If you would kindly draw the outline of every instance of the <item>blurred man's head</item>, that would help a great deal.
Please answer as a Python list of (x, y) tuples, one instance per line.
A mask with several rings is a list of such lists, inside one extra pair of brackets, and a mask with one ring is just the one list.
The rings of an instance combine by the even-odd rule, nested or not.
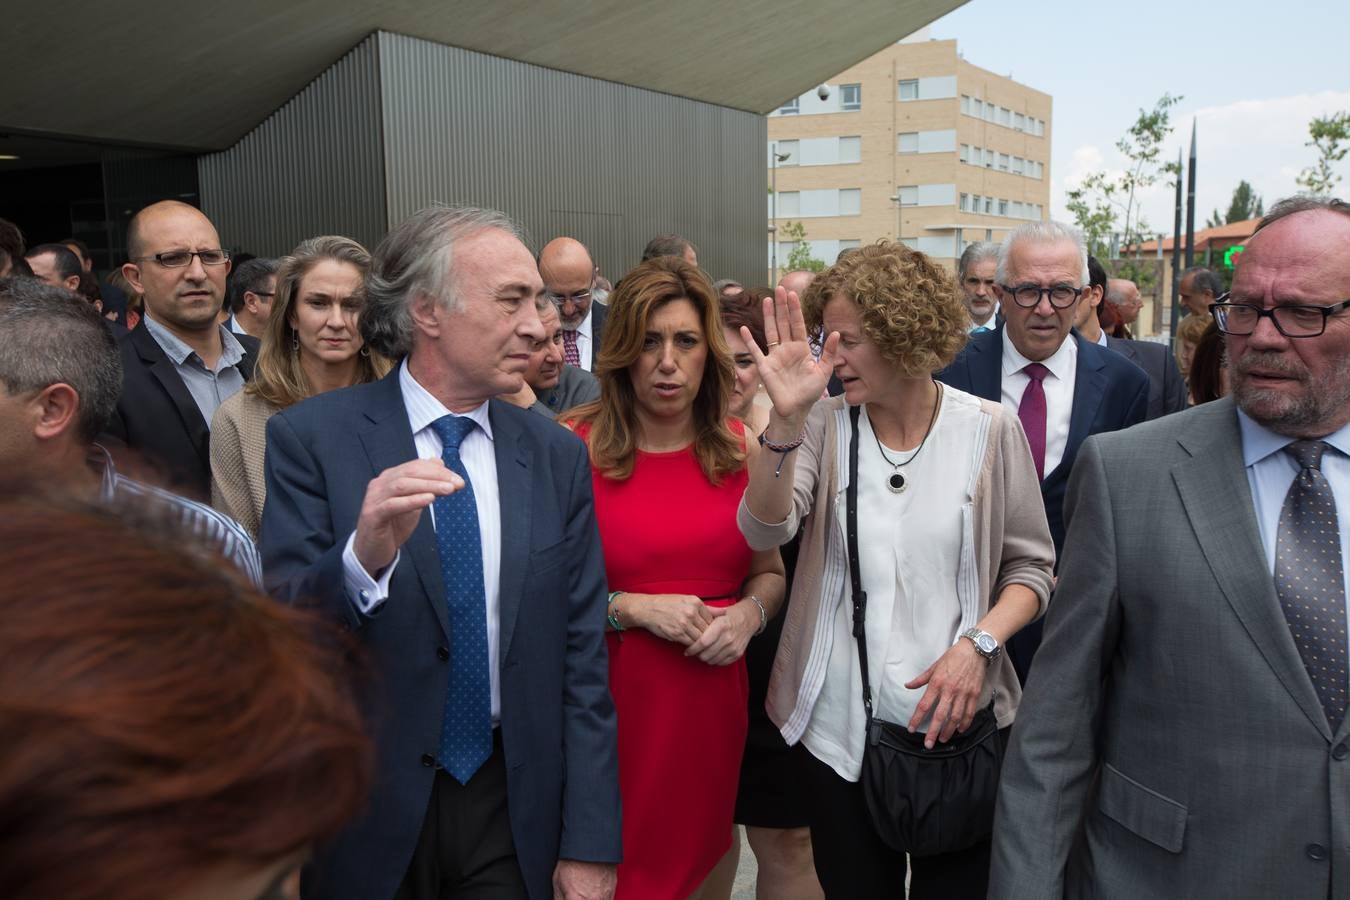
[(589, 314), (593, 298), (595, 269), (591, 256), (583, 244), (569, 237), (559, 237), (551, 241), (540, 251), (538, 267), (540, 276), (545, 286), (546, 296), (557, 309), (563, 328), (572, 331), (576, 330)]
[(83, 270), (79, 258), (63, 244), (48, 243), (39, 245), (29, 250), (25, 257), (35, 277), (52, 286), (75, 292), (79, 292), (81, 277)]
[(1119, 321), (1127, 325), (1134, 323), (1142, 306), (1142, 300), (1136, 283), (1128, 279), (1110, 278), (1107, 283), (1105, 298), (1115, 309)]
[(815, 278), (817, 273), (804, 270), (794, 270), (783, 275), (777, 284), (789, 292), (795, 292), (800, 299), (805, 296), (807, 290)]
[(976, 242), (967, 246), (958, 262), (957, 273), (963, 301), (974, 325), (984, 326), (994, 315), (997, 303), (995, 288), (999, 246), (990, 242)]
[(696, 249), (693, 244), (678, 234), (662, 234), (651, 239), (644, 249), (642, 256), (643, 263), (656, 257), (668, 256), (681, 257), (691, 265), (698, 266)]
[(1178, 287), (1179, 299), (1184, 308), (1191, 314), (1209, 317), (1209, 307), (1223, 291), (1222, 281), (1215, 274), (1205, 267), (1191, 267), (1184, 272)]

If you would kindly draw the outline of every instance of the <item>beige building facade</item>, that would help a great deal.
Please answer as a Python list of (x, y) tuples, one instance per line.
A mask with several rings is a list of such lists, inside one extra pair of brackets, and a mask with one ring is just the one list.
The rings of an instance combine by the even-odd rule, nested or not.
[(785, 232), (789, 223), (802, 223), (813, 258), (831, 264), (840, 250), (881, 239), (899, 240), (951, 266), (969, 242), (1001, 239), (1021, 222), (1048, 219), (1052, 97), (964, 61), (954, 40), (928, 40), (925, 30), (885, 49), (839, 74), (817, 89), (790, 100), (768, 117), (767, 132), (771, 187), (768, 197), (770, 232), (768, 264), (773, 267), (776, 234), (779, 272), (795, 244)]

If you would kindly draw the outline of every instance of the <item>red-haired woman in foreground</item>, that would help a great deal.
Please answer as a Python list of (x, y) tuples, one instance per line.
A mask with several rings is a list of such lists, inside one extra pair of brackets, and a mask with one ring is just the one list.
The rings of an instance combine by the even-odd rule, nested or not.
[(363, 803), (371, 754), (354, 699), (341, 676), (342, 654), (308, 617), (263, 598), (225, 562), (151, 530), (135, 529), (106, 511), (7, 505), (0, 514), (0, 735), (0, 896), (10, 900), (276, 900), (296, 896), (298, 870), (315, 844), (330, 836)]

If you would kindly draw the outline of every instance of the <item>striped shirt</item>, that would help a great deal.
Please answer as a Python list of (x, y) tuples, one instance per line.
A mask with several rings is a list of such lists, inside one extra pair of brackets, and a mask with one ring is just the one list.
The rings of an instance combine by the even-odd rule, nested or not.
[(93, 444), (90, 461), (103, 472), (99, 500), (114, 510), (129, 504), (145, 504), (168, 515), (173, 523), (199, 542), (213, 549), (236, 566), (257, 588), (262, 589), (262, 568), (259, 554), (253, 541), (245, 529), (232, 519), (209, 507), (160, 488), (128, 478), (118, 473), (108, 452), (101, 445)]

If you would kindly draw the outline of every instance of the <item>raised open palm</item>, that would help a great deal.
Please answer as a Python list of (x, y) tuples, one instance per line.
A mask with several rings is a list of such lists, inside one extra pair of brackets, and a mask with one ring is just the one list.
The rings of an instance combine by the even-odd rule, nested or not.
[(828, 383), (833, 368), (839, 335), (834, 331), (826, 338), (819, 360), (815, 357), (810, 346), (798, 295), (779, 286), (773, 298), (763, 300), (764, 328), (769, 353), (762, 353), (743, 325), (742, 336), (757, 366), (759, 375), (779, 417), (789, 419), (802, 417), (821, 396)]

